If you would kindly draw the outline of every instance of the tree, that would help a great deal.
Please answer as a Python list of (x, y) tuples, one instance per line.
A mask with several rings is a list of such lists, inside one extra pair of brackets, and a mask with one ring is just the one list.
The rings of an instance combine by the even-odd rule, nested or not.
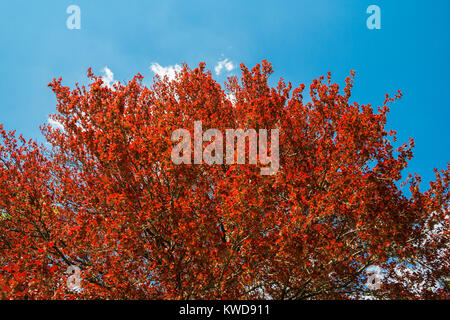
[[(30, 299), (79, 299), (102, 298), (127, 299), (236, 299), (257, 298), (290, 299), (425, 298), (449, 298), (448, 212), (449, 206), (448, 183), (450, 166), (436, 173), (436, 179), (424, 193), (419, 190), (420, 178), (411, 176), (407, 182), (412, 195), (407, 197), (398, 183), (412, 155), (413, 140), (395, 149), (395, 132), (385, 128), (390, 103), (401, 96), (400, 92), (392, 99), (387, 94), (384, 105), (376, 110), (370, 105), (350, 103), (354, 72), (347, 79), (342, 93), (330, 75), (314, 80), (310, 87), (311, 102), (303, 102), (304, 84), (295, 89), (281, 80), (275, 88), (267, 83), (273, 67), (264, 61), (250, 70), (241, 64), (242, 78), (230, 77), (222, 89), (202, 63), (192, 71), (185, 64), (174, 80), (156, 77), (151, 87), (145, 87), (139, 74), (126, 84), (118, 83), (109, 88), (89, 70), (90, 85), (71, 89), (62, 85), (61, 77), (48, 84), (57, 97), (57, 113), (51, 117), (60, 124), (60, 128), (43, 125), (42, 130), (51, 150), (1, 129), (3, 140), (0, 149), (0, 291), (3, 298)], [(260, 175), (260, 165), (225, 164), (217, 165), (173, 164), (171, 133), (180, 127), (193, 131), (195, 121), (202, 121), (203, 128), (280, 129), (279, 171), (272, 175)], [(366, 269), (372, 265), (380, 266), (386, 276), (380, 289), (371, 292), (366, 286)], [(67, 289), (65, 272), (72, 264), (81, 268), (81, 291)], [(425, 264), (424, 272), (411, 274), (404, 270), (418, 263)], [(411, 286), (423, 281), (427, 284), (420, 290)], [(429, 233), (437, 226), (442, 232)]]

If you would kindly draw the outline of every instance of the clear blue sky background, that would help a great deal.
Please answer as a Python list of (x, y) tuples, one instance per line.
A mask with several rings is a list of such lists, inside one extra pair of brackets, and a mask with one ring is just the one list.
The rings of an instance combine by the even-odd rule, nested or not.
[[(301, 83), (308, 85), (313, 79), (331, 70), (335, 81), (342, 84), (352, 68), (357, 74), (353, 96), (355, 101), (380, 105), (384, 99), (384, 94), (402, 90), (405, 97), (391, 108), (389, 127), (399, 132), (399, 141), (406, 142), (410, 136), (416, 139), (415, 158), (411, 161), (408, 171), (419, 173), (427, 183), (433, 176), (432, 168), (445, 168), (450, 158), (449, 126), (450, 106), (448, 77), (450, 73), (449, 18), (450, 0), (421, 1), (381, 0), (213, 1), (99, 1), (78, 0), (74, 1), (23, 1), (1, 0), (0, 5), (0, 121), (9, 130), (15, 129), (29, 138), (42, 139), (38, 126), (46, 121), (49, 113), (55, 113), (55, 98), (46, 85), (55, 77), (62, 77), (66, 85), (86, 82), (86, 71), (90, 66), (98, 75), (106, 65), (113, 71), (116, 80), (128, 80), (139, 71), (149, 83), (154, 74), (149, 68), (153, 61), (165, 66), (185, 62), (194, 67), (202, 60), (212, 70), (218, 61), (227, 58), (237, 66), (242, 62), (251, 67), (265, 58), (273, 64), (275, 71), (272, 79), (276, 81), (281, 76), (296, 86)], [(366, 7), (374, 3), (381, 8), (382, 30), (369, 30), (366, 26)], [(66, 7), (76, 3), (81, 9), (81, 30), (69, 30), (66, 26)], [(224, 72), (216, 78), (222, 83), (228, 75), (240, 71), (236, 68), (230, 72)]]

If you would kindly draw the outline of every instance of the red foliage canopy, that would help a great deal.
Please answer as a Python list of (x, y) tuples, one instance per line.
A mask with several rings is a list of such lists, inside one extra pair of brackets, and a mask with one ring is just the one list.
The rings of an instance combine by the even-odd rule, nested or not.
[[(419, 176), (408, 179), (411, 196), (405, 196), (398, 182), (412, 155), (413, 140), (394, 150), (395, 132), (386, 132), (385, 125), (391, 99), (387, 95), (384, 105), (376, 110), (372, 106), (349, 102), (354, 74), (347, 78), (342, 94), (329, 75), (313, 81), (310, 87), (311, 102), (303, 102), (304, 84), (295, 89), (281, 80), (275, 88), (267, 85), (272, 66), (265, 61), (250, 70), (241, 64), (242, 78), (230, 77), (224, 91), (202, 64), (192, 71), (186, 65), (174, 80), (157, 78), (150, 87), (143, 86), (141, 74), (126, 84), (117, 83), (111, 89), (89, 70), (90, 86), (63, 87), (60, 78), (49, 85), (57, 96), (57, 113), (51, 118), (61, 124), (61, 129), (46, 125), (41, 128), (50, 146), (50, 150), (0, 129), (3, 141), (0, 145), (0, 292), (2, 298), (24, 299), (99, 298), (128, 299), (228, 299), (263, 298), (286, 299), (359, 298), (369, 296), (384, 298), (448, 298), (449, 257), (448, 252), (449, 168), (438, 172), (428, 191), (419, 192)], [(172, 132), (180, 127), (192, 130), (194, 121), (202, 121), (203, 129), (252, 128), (280, 128), (280, 168), (276, 175), (263, 176), (258, 165), (176, 165), (171, 162)], [(385, 275), (381, 289), (372, 291), (365, 286), (366, 270), (369, 265), (380, 265)], [(82, 289), (77, 292), (67, 289), (65, 272), (70, 264), (81, 268)]]

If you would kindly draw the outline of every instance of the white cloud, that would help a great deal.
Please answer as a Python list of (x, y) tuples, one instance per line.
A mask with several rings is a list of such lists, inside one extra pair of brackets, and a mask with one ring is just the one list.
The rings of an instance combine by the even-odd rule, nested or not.
[(49, 123), (52, 128), (57, 129), (61, 129), (59, 130), (64, 131), (64, 126), (59, 122), (51, 118), (48, 118), (47, 122)]
[(236, 97), (234, 93), (227, 93), (226, 95), (227, 99), (231, 102), (232, 105), (235, 105), (237, 101)]
[(157, 63), (152, 63), (150, 67), (151, 71), (163, 78), (166, 76), (170, 79), (168, 80), (174, 80), (177, 72), (179, 72), (183, 69), (180, 65), (176, 64), (172, 66), (171, 65), (164, 67)]
[(233, 63), (226, 58), (223, 60), (219, 61), (214, 70), (215, 70), (216, 75), (220, 75), (220, 74), (224, 68), (228, 72), (234, 69), (234, 67)]
[(104, 74), (104, 76), (102, 76), (102, 79), (104, 83), (107, 87), (112, 88), (112, 87), (117, 81), (114, 80), (114, 74), (106, 65), (102, 70), (102, 71)]

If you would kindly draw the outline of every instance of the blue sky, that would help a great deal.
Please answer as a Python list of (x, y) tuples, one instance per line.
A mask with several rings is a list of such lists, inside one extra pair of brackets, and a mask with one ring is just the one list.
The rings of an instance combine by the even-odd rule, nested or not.
[[(331, 71), (334, 80), (342, 84), (352, 68), (357, 71), (353, 97), (354, 101), (379, 105), (383, 102), (385, 93), (394, 93), (398, 88), (404, 92), (404, 98), (392, 106), (388, 127), (397, 131), (400, 142), (406, 142), (410, 136), (416, 140), (415, 157), (410, 163), (408, 171), (419, 173), (427, 183), (433, 176), (432, 168), (445, 168), (450, 158), (448, 79), (450, 68), (449, 20), (450, 0), (419, 1), (382, 0), (222, 1), (99, 1), (45, 1), (1, 0), (0, 7), (0, 120), (9, 131), (14, 129), (28, 137), (42, 140), (38, 126), (47, 120), (48, 114), (55, 112), (55, 97), (46, 85), (55, 77), (63, 77), (63, 83), (72, 86), (76, 82), (85, 83), (87, 70), (90, 66), (98, 75), (106, 65), (114, 74), (115, 80), (128, 80), (138, 72), (144, 75), (145, 82), (149, 83), (154, 74), (150, 68), (153, 62), (165, 67), (185, 62), (193, 67), (203, 60), (211, 71), (222, 59), (228, 59), (236, 67), (228, 72), (225, 67), (217, 78), (222, 84), (228, 74), (237, 74), (241, 61), (250, 67), (267, 58), (273, 65), (275, 72), (271, 80), (275, 82), (280, 76), (296, 85), (303, 83), (309, 85), (314, 78)], [(369, 30), (366, 26), (367, 6), (377, 4), (381, 10), (381, 30)], [(78, 5), (81, 10), (81, 30), (71, 30), (66, 27), (67, 14), (66, 10), (69, 5)]]

